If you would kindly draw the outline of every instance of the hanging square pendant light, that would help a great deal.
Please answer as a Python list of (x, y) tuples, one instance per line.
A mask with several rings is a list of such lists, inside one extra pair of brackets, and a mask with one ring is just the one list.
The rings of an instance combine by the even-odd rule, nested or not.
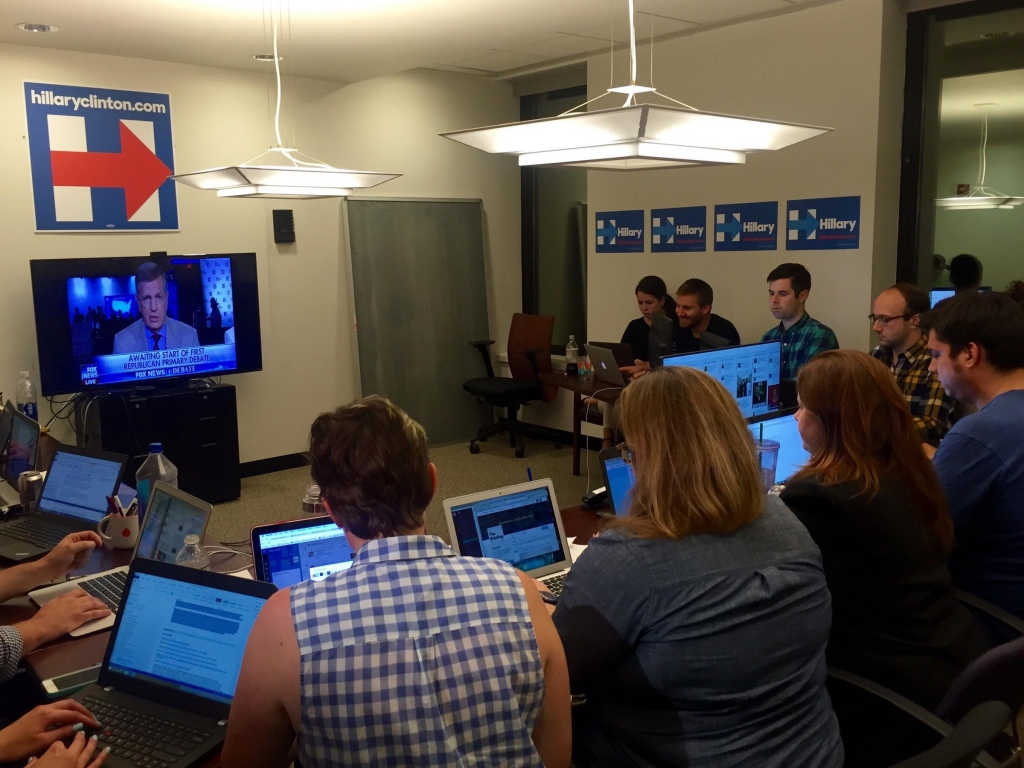
[[(640, 170), (745, 163), (747, 153), (778, 150), (828, 132), (830, 128), (703, 112), (661, 94), (652, 86), (636, 85), (635, 29), (633, 25), (633, 0), (629, 0), (631, 85), (609, 88), (604, 94), (559, 116), (441, 134), (445, 137), (489, 153), (518, 155), (520, 166), (568, 166), (612, 170)], [(611, 94), (625, 94), (627, 99), (622, 107), (587, 112), (575, 111)], [(646, 94), (663, 98), (674, 105), (638, 103), (637, 96)]]
[[(238, 165), (218, 167), (170, 176), (176, 182), (198, 189), (216, 191), (219, 197), (286, 199), (313, 199), (347, 197), (356, 189), (371, 188), (402, 175), (338, 169), (281, 144), (280, 117), (282, 92), (280, 66), (281, 57), (278, 53), (278, 19), (271, 6), (270, 13), (273, 29), (273, 53), (277, 91), (274, 125), (277, 144), (264, 154)], [(268, 156), (271, 162), (266, 164), (253, 162)]]

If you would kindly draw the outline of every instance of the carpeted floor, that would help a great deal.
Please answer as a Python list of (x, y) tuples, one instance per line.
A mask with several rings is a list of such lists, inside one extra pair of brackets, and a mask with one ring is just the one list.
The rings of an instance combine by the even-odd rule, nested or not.
[[(559, 506), (568, 507), (579, 503), (587, 488), (587, 452), (582, 453), (581, 477), (573, 477), (571, 448), (554, 449), (553, 444), (535, 440), (528, 441), (526, 458), (517, 460), (506, 439), (499, 437), (482, 443), (480, 454), (471, 455), (465, 442), (435, 447), (430, 450), (431, 461), (437, 466), (439, 482), (437, 493), (427, 512), (427, 532), (449, 539), (442, 509), (444, 499), (527, 481), (527, 466), (531, 469), (534, 479), (552, 478)], [(241, 499), (216, 506), (209, 527), (209, 533), (219, 541), (239, 541), (248, 538), (250, 528), (256, 524), (301, 517), (301, 503), (306, 485), (311, 482), (308, 466), (304, 467), (243, 479)], [(596, 453), (589, 455), (591, 487), (602, 485)]]

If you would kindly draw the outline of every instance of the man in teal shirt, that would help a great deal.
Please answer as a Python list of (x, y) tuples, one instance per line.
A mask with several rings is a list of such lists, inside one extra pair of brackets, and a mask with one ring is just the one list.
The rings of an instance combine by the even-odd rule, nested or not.
[(779, 325), (765, 332), (761, 338), (761, 342), (780, 341), (782, 346), (781, 379), (796, 379), (799, 369), (818, 353), (839, 348), (835, 333), (828, 327), (808, 315), (805, 306), (811, 286), (811, 275), (803, 265), (795, 263), (784, 263), (775, 268), (768, 276), (769, 307), (774, 317), (780, 321)]

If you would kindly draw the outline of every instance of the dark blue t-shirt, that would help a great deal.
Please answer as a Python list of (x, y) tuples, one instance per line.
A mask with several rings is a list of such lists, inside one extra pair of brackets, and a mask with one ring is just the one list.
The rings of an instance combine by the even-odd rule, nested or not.
[(1024, 390), (1014, 390), (998, 396), (980, 411), (959, 421), (946, 436), (935, 455), (934, 464), (947, 498), (951, 515), (956, 526), (957, 543), (948, 563), (957, 586), (1024, 618)]

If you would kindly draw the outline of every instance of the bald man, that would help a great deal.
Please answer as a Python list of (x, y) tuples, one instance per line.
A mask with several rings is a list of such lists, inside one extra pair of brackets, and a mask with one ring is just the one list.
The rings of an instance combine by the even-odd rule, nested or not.
[(924, 334), (921, 328), (921, 315), (930, 309), (929, 294), (916, 286), (902, 282), (881, 293), (875, 300), (870, 318), (880, 343), (871, 353), (890, 368), (898, 387), (904, 395), (923, 441), (936, 446), (952, 426), (956, 401), (946, 393), (936, 375), (929, 370), (931, 359)]

